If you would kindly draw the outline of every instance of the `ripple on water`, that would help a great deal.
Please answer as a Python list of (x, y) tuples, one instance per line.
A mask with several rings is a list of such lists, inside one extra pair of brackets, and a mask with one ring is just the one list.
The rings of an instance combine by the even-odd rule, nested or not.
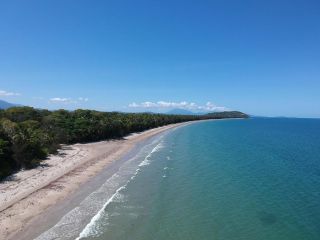
[(258, 218), (263, 225), (272, 225), (276, 223), (277, 221), (277, 217), (273, 214), (265, 211), (261, 211), (257, 213)]

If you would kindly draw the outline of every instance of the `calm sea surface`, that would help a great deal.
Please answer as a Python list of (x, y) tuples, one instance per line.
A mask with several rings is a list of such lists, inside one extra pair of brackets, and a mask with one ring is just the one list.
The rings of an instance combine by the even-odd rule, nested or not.
[(158, 139), (128, 168), (122, 170), (127, 177), (115, 193), (81, 233), (81, 239), (142, 240), (185, 240), (189, 239), (234, 240), (320, 240), (320, 120), (304, 119), (256, 119), (245, 120), (229, 120), (200, 122), (176, 129)]

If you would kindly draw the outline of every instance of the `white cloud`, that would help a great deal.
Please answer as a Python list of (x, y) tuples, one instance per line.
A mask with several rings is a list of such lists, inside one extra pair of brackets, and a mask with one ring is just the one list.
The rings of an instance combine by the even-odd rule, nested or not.
[(81, 101), (88, 102), (90, 100), (87, 98), (79, 97), (78, 100)]
[(194, 111), (223, 111), (228, 110), (226, 107), (218, 106), (211, 102), (208, 102), (204, 105), (199, 105), (193, 102), (182, 101), (180, 102), (173, 102), (163, 101), (153, 102), (147, 101), (145, 102), (140, 103), (136, 103), (134, 102), (129, 104), (128, 107), (133, 108), (144, 108), (151, 109), (149, 108), (166, 109), (179, 108)]
[(55, 102), (66, 103), (71, 101), (71, 99), (70, 98), (66, 98), (54, 97), (56, 98), (52, 98), (51, 97), (50, 102)]
[(132, 103), (130, 103), (129, 106), (131, 108), (136, 108), (140, 106), (134, 102)]
[(19, 93), (11, 92), (3, 91), (5, 90), (0, 90), (0, 96), (18, 96), (22, 94)]
[(55, 97), (56, 98), (51, 98), (49, 101), (53, 103), (57, 103), (72, 104), (77, 104), (83, 102), (88, 102), (89, 100), (88, 98), (80, 97), (76, 100), (75, 100), (71, 98), (67, 98)]

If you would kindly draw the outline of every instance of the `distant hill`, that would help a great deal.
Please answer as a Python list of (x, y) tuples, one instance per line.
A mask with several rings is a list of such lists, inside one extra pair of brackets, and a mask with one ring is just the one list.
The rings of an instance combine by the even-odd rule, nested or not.
[(200, 112), (193, 112), (188, 110), (182, 109), (174, 109), (169, 111), (165, 114), (178, 115), (195, 115), (200, 116), (203, 118), (217, 119), (228, 118), (249, 118), (250, 116), (244, 113), (237, 111), (232, 111), (214, 112), (210, 113)]
[(173, 109), (167, 112), (166, 114), (175, 115), (195, 115), (197, 114), (193, 112), (188, 110), (183, 109), (179, 109), (179, 108), (177, 109)]
[(3, 100), (0, 100), (0, 109), (6, 109), (12, 107), (20, 106), (22, 105), (10, 103)]
[(226, 111), (222, 112), (217, 112), (209, 113), (202, 116), (205, 117), (212, 118), (216, 119), (229, 118), (249, 118), (249, 115), (246, 114), (238, 111)]

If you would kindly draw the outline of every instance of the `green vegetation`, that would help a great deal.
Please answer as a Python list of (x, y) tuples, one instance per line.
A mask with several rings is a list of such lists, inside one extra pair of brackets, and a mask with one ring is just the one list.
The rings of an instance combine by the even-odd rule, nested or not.
[[(172, 115), (160, 114), (138, 113), (101, 112), (89, 110), (78, 110), (72, 111), (60, 110), (54, 111), (40, 110), (29, 107), (15, 107), (5, 110), (0, 110), (0, 180), (13, 172), (22, 168), (32, 168), (36, 166), (51, 153), (55, 153), (61, 144), (66, 144), (90, 142), (115, 138), (120, 138), (131, 133), (146, 130), (152, 128), (174, 123), (204, 119), (219, 118), (223, 118), (223, 113), (200, 116), (194, 115)], [(247, 117), (239, 113), (233, 114), (232, 117)], [(226, 118), (231, 116), (225, 112)]]
[(224, 112), (219, 112), (209, 113), (205, 115), (203, 115), (203, 118), (215, 119), (219, 119), (234, 118), (246, 118), (250, 117), (246, 114), (238, 111), (226, 111)]

